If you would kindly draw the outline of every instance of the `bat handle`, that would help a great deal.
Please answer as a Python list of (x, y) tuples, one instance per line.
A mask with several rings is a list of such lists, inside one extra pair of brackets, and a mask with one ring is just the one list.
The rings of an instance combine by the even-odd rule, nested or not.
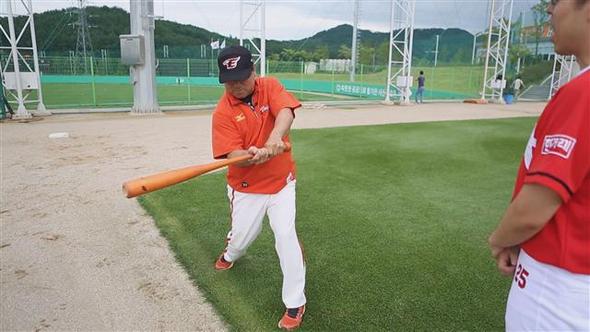
[(285, 144), (283, 152), (287, 152), (291, 151), (291, 147), (292, 149), (291, 143), (287, 142), (284, 142), (283, 140), (284, 146)]

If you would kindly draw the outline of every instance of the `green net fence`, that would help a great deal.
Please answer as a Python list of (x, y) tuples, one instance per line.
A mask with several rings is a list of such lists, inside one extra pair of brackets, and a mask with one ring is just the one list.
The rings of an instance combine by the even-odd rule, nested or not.
[[(133, 105), (133, 93), (129, 75), (129, 67), (121, 64), (119, 58), (89, 58), (77, 64), (71, 57), (44, 57), (39, 60), (42, 74), (42, 89), (44, 101), (48, 108), (115, 107)], [(388, 69), (384, 66), (359, 64), (353, 82), (348, 71), (333, 69), (326, 70), (316, 63), (299, 61), (291, 62), (267, 60), (266, 75), (276, 77), (293, 93), (302, 101), (333, 101), (384, 100)], [(218, 72), (215, 59), (158, 59), (157, 64), (156, 76), (159, 101), (161, 105), (199, 105), (216, 103), (223, 92), (223, 87), (218, 83), (217, 76)], [(435, 66), (414, 67), (411, 74), (416, 78), (420, 70), (424, 71), (426, 78), (426, 89), (423, 97), (431, 100), (477, 98), (481, 89), (483, 76), (483, 67), (479, 65), (441, 65)]]

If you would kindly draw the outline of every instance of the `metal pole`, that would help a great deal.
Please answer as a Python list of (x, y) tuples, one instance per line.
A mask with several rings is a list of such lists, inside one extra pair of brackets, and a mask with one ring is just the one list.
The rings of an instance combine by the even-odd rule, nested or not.
[(359, 93), (359, 97), (362, 97), (362, 93), (363, 79), (363, 64), (360, 64), (360, 76)]
[(356, 66), (357, 58), (357, 34), (358, 18), (359, 2), (358, 0), (354, 0), (353, 19), (353, 30), (352, 37), (351, 58), (350, 81), (353, 82), (355, 81)]
[(191, 94), (190, 77), (190, 59), (188, 58), (186, 59), (187, 65), (187, 87), (188, 103), (192, 102), (191, 101)]
[(90, 67), (91, 79), (92, 89), (93, 105), (97, 107), (96, 98), (95, 79), (94, 74), (94, 63), (92, 55), (90, 58)]
[(489, 50), (491, 46), (491, 39), (493, 23), (494, 13), (495, 4), (495, 0), (491, 0), (490, 15), (489, 27), (488, 34), (488, 38), (487, 47), (488, 51), (486, 53), (486, 59), (484, 68), (483, 87), (482, 86), (481, 100), (485, 100), (485, 92), (486, 88), (487, 78), (489, 63), (489, 57), (490, 53)]
[(261, 29), (260, 44), (261, 42), (260, 56), (259, 54), (260, 59), (261, 77), (264, 77), (266, 74), (266, 49), (265, 26), (265, 13), (266, 1), (263, 0), (261, 4), (260, 23)]
[(332, 65), (332, 73), (331, 77), (332, 85), (332, 95), (336, 94), (335, 93), (335, 65)]
[(471, 64), (474, 65), (475, 55), (475, 50), (477, 34), (474, 34), (473, 40), (473, 44), (472, 57)]
[[(409, 40), (408, 51), (408, 62), (407, 60), (408, 71), (406, 77), (405, 100), (405, 104), (410, 104), (410, 95), (411, 91), (410, 84), (412, 83), (411, 76), (412, 63), (413, 47), (413, 36), (415, 12), (415, 0), (408, 0), (411, 1), (410, 7), (411, 15), (410, 19), (409, 38), (406, 38), (406, 40)], [(438, 44), (438, 34), (437, 36), (437, 46)], [(437, 52), (438, 55), (438, 49)]]
[(140, 1), (130, 0), (130, 26), (131, 34), (142, 35), (144, 42), (144, 64), (132, 66), (134, 84), (133, 88), (134, 94), (134, 104), (131, 112), (134, 114), (149, 114), (160, 113), (160, 109), (157, 96), (155, 67), (156, 61), (155, 57), (154, 36), (154, 28), (155, 30), (153, 0), (144, 0)]
[(438, 51), (439, 45), (439, 41), (440, 35), (436, 35), (436, 43), (435, 52), (434, 67), (438, 66), (437, 65)]
[(11, 49), (15, 74), (15, 80), (17, 88), (17, 97), (18, 107), (14, 118), (31, 118), (32, 116), (26, 109), (24, 105), (24, 100), (22, 92), (22, 84), (21, 80), (19, 64), (18, 51), (16, 43), (16, 37), (12, 9), (12, 0), (8, 0), (8, 4), (7, 8), (8, 18), (9, 31), (11, 42)]
[[(506, 68), (508, 61), (508, 52), (510, 41), (511, 24), (513, 7), (513, 0), (510, 0), (509, 16), (508, 17), (506, 36), (506, 40), (503, 58), (503, 62), (502, 79), (506, 81)], [(500, 96), (502, 96), (503, 95), (504, 85), (502, 84), (500, 88)]]
[(302, 93), (303, 87), (303, 83), (304, 67), (304, 62), (305, 61), (301, 60), (301, 64), (300, 79), (300, 96), (299, 96), (300, 98)]
[(394, 12), (395, 0), (391, 0), (390, 26), (389, 50), (388, 61), (388, 68), (387, 81), (385, 101), (390, 103), (390, 87), (392, 83), (391, 80), (391, 73), (392, 51), (393, 38), (394, 18)]
[(36, 40), (36, 34), (34, 22), (34, 18), (32, 5), (32, 1), (28, 0), (27, 3), (30, 14), (30, 22), (31, 42), (33, 50), (33, 55), (34, 69), (36, 74), (36, 78), (38, 85), (38, 96), (37, 115), (50, 115), (51, 113), (47, 111), (45, 106), (43, 102), (42, 87), (41, 83), (39, 66), (37, 45)]
[(242, 1), (240, 1), (240, 25), (239, 40), (240, 46), (243, 46), (243, 42), (244, 28), (243, 24), (244, 20), (243, 21), (244, 15), (244, 2)]
[(555, 89), (555, 79), (557, 66), (558, 58), (556, 55), (554, 59), (552, 74), (551, 77), (551, 83), (549, 91), (549, 95), (547, 99), (550, 100), (554, 94), (554, 92), (558, 89)]

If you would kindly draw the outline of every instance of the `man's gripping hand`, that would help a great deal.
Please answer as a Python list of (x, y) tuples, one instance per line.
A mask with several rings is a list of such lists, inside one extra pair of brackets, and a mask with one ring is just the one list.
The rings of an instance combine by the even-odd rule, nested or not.
[(254, 147), (256, 146), (252, 146), (246, 151), (253, 156), (249, 161), (250, 164), (259, 164), (263, 163), (267, 161), (272, 157), (269, 151), (266, 147), (260, 148)]
[(267, 141), (264, 146), (268, 151), (269, 154), (271, 158), (280, 154), (283, 153), (286, 147), (285, 143), (282, 141), (281, 137), (276, 137), (271, 135)]

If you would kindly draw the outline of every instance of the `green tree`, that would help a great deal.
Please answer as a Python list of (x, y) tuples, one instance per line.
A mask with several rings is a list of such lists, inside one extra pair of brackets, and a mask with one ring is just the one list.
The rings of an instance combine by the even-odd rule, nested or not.
[(361, 44), (360, 49), (359, 63), (361, 64), (370, 65), (375, 65), (376, 57), (375, 48), (367, 46)]
[(308, 61), (312, 59), (312, 58), (311, 54), (304, 50), (296, 50), (288, 48), (285, 48), (280, 54), (280, 59), (283, 61)]
[(321, 59), (326, 59), (330, 58), (330, 54), (328, 46), (324, 45), (317, 47), (313, 53), (313, 57), (315, 61), (319, 61)]
[(376, 61), (377, 63), (387, 65), (389, 58), (389, 41), (384, 41), (377, 46), (376, 51)]
[(343, 44), (341, 45), (340, 46), (338, 52), (338, 57), (341, 58), (346, 59), (350, 59), (351, 57), (351, 48)]

